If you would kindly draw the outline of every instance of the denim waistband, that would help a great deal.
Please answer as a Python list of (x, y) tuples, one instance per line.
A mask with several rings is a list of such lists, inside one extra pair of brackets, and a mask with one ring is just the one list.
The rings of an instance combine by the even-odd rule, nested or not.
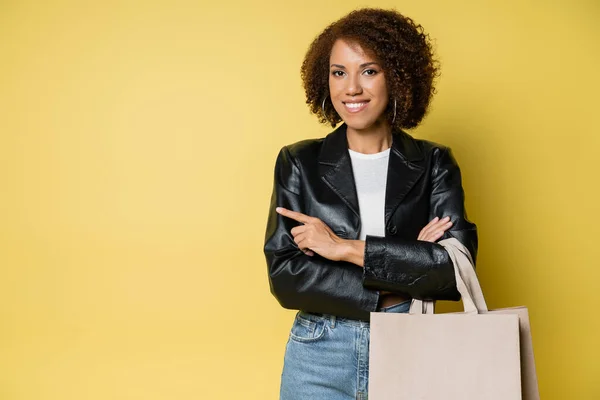
[(410, 306), (411, 301), (412, 303), (412, 299), (409, 299), (397, 304), (386, 307), (383, 307), (378, 310), (378, 312), (395, 312), (393, 313), (401, 312), (405, 312), (400, 310), (408, 309)]
[[(328, 320), (333, 328), (336, 323), (351, 325), (361, 327), (367, 327), (370, 325), (369, 321), (353, 319), (327, 314), (312, 313), (304, 311), (299, 311), (298, 314), (303, 318), (316, 322), (324, 320)], [(403, 302), (390, 306), (379, 309), (377, 312), (398, 313), (407, 312), (412, 300), (412, 298)]]

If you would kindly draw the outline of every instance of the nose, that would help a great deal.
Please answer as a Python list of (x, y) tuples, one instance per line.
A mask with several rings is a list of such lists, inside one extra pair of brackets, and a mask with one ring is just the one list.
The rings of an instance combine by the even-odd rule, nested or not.
[(360, 85), (360, 81), (358, 76), (356, 75), (349, 75), (347, 81), (346, 94), (349, 96), (354, 96), (358, 95), (362, 93), (362, 86)]

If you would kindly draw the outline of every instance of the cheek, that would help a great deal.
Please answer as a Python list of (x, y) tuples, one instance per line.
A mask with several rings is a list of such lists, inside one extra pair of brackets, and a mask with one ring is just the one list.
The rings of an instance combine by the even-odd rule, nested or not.
[(362, 78), (361, 84), (363, 88), (369, 91), (373, 95), (379, 97), (386, 97), (388, 92), (387, 85), (385, 77), (382, 72), (375, 76), (366, 76)]
[(343, 91), (343, 86), (339, 81), (331, 80), (330, 78), (329, 83), (329, 91), (332, 97), (334, 97), (339, 94)]
[(386, 86), (378, 82), (370, 82), (370, 85), (364, 89), (368, 91), (369, 95), (376, 99), (378, 106), (388, 102), (388, 91)]
[(380, 98), (386, 98), (388, 97), (388, 93), (387, 86), (384, 79), (383, 79), (372, 82), (371, 88), (370, 88), (372, 93), (376, 96)]

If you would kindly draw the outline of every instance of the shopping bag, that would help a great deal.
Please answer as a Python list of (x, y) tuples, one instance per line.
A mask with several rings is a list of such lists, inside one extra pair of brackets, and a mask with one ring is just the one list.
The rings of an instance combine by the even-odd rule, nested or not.
[(519, 318), (520, 352), (521, 370), (522, 400), (540, 400), (536, 369), (533, 349), (531, 332), (528, 309), (525, 307), (513, 307), (509, 308), (498, 309), (487, 311), (491, 314), (517, 314)]
[(382, 313), (371, 313), (370, 360), (369, 377), (369, 400), (401, 400), (539, 400), (527, 310), (525, 307), (488, 311), (468, 250), (453, 238), (438, 242), (446, 248), (454, 264), (457, 287), (462, 297), (465, 313), (433, 314), (433, 303), (413, 300), (409, 314)]

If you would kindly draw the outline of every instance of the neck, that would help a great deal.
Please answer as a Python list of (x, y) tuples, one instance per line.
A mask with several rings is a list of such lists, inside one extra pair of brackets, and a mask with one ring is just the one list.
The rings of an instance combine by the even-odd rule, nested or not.
[(391, 147), (392, 141), (392, 133), (391, 128), (386, 121), (378, 121), (369, 127), (364, 129), (356, 129), (348, 126), (346, 134), (349, 148), (354, 151), (365, 154), (373, 154), (381, 152)]

